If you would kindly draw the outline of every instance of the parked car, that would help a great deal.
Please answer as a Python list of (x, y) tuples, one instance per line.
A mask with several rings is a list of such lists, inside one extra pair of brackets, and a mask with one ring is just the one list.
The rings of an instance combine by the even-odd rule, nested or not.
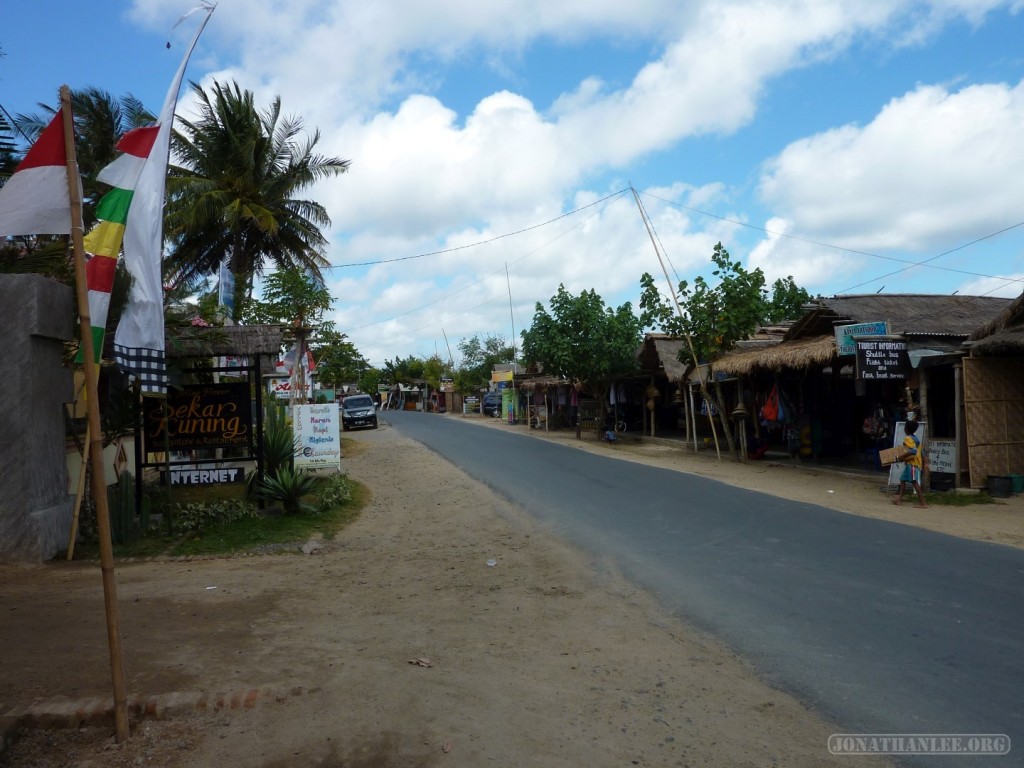
[(490, 391), (484, 394), (481, 404), (481, 411), (484, 416), (493, 416), (500, 415), (502, 406), (502, 393), (497, 391)]
[(371, 427), (376, 429), (378, 424), (377, 419), (376, 404), (371, 396), (364, 394), (347, 396), (341, 400), (342, 422), (343, 431), (357, 427)]

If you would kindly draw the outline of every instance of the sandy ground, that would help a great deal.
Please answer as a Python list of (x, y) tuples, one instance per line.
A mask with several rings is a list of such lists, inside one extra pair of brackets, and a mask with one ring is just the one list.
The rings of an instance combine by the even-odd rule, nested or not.
[[(375, 766), (824, 766), (849, 764), (827, 754), (826, 737), (837, 730), (788, 695), (763, 684), (743, 661), (720, 644), (668, 615), (606, 563), (591, 562), (452, 465), (384, 425), (380, 430), (354, 433), (344, 469), (374, 494), (362, 516), (319, 554), (266, 555), (202, 560), (119, 563), (116, 573), (129, 695), (227, 693), (260, 688), (292, 693), (263, 699), (254, 708), (195, 713), (134, 723), (130, 741), (117, 746), (108, 727), (27, 732), (0, 759), (0, 766), (319, 766), (361, 768)], [(30, 704), (109, 697), (110, 679), (99, 572), (94, 564), (56, 562), (36, 567), (0, 566), (0, 713), (21, 712)], [(1019, 546), (1024, 542), (1024, 509), (1019, 498), (997, 506), (920, 510), (890, 506), (874, 481), (799, 468), (728, 463), (663, 445), (626, 442), (614, 447), (551, 433), (582, 450), (614, 450), (623, 458), (689, 471), (790, 498)], [(527, 429), (476, 418), (473, 423), (500, 429)], [(857, 766), (886, 765), (858, 757)]]

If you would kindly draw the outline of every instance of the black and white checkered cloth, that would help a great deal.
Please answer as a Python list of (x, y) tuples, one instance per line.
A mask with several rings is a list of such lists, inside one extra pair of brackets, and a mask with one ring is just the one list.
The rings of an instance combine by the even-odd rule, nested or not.
[(166, 395), (168, 384), (165, 356), (165, 351), (141, 348), (129, 348), (115, 344), (114, 349), (116, 364), (131, 377), (139, 379), (142, 394), (155, 394)]

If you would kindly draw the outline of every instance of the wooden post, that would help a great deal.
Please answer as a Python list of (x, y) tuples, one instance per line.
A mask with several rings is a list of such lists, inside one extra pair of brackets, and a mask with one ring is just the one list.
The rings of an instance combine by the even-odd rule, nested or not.
[[(678, 301), (676, 292), (673, 288), (663, 261), (652, 232), (645, 212), (635, 189), (631, 188), (636, 202), (639, 208), (653, 246), (659, 259), (672, 299), (681, 320), (685, 320), (684, 314)], [(700, 385), (702, 396), (708, 404), (708, 418), (716, 450), (716, 456), (721, 462), (721, 454), (717, 431), (714, 420), (708, 390), (705, 381), (701, 378), (697, 381)], [(696, 355), (692, 340), (689, 333), (684, 333), (695, 369), (699, 372), (700, 365)], [(710, 377), (710, 366), (708, 369)]]
[[(954, 452), (954, 487), (958, 488), (962, 486), (961, 469), (962, 464), (961, 459), (963, 453), (967, 452), (967, 440), (964, 431), (964, 420), (962, 416), (963, 402), (963, 362), (954, 365), (954, 399), (955, 403), (954, 410), (956, 450)], [(970, 456), (968, 451), (967, 456), (969, 469)], [(968, 476), (968, 486), (971, 480)]]
[(96, 511), (114, 703), (114, 711), (117, 740), (123, 743), (128, 737), (125, 678), (119, 628), (116, 585), (114, 571), (110, 522), (103, 462), (102, 435), (97, 388), (98, 384), (86, 279), (82, 203), (74, 141), (74, 130), (70, 91), (65, 84), (60, 89), (71, 213), (71, 235), (73, 247), (77, 299), (79, 311), (87, 403), (90, 459), (92, 472), (92, 493)]

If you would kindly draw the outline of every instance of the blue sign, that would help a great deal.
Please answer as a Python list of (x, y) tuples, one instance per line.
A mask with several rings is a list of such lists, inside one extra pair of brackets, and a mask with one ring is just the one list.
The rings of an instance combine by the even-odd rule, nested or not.
[(874, 322), (837, 326), (834, 329), (837, 352), (839, 356), (856, 354), (856, 345), (853, 337), (864, 336), (884, 336), (889, 334), (887, 321)]

